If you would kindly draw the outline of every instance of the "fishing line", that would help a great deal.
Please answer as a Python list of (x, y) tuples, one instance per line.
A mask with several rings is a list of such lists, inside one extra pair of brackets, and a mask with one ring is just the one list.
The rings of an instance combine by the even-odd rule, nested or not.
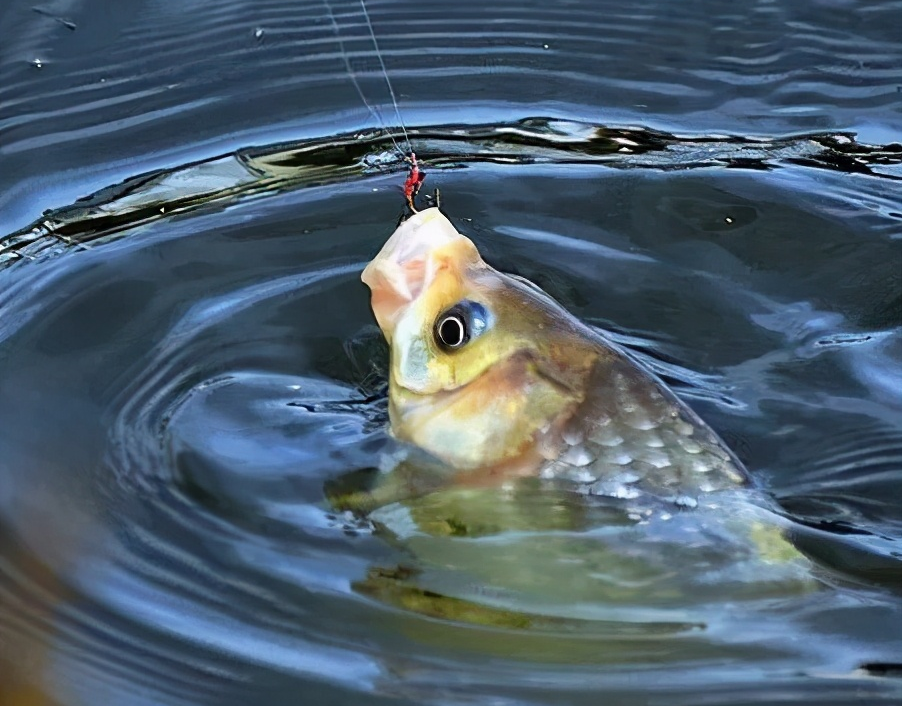
[(408, 153), (412, 151), (408, 135), (399, 109), (399, 105), (390, 80), (376, 36), (368, 11), (365, 4), (365, 0), (359, 0), (360, 4), (371, 38), (385, 81), (389, 91), (398, 121), (403, 133), (408, 149)]
[(347, 73), (362, 102), (376, 120), (380, 129), (388, 136), (398, 153), (405, 156), (412, 152), (408, 135), (400, 111), (398, 102), (392, 86), (364, 0), (360, 0), (360, 5), (381, 70), (392, 101), (395, 113), (407, 144), (407, 151), (402, 150), (391, 131), (389, 131), (381, 114), (367, 99), (361, 87), (351, 63), (342, 38), (340, 28), (337, 22), (329, 0), (323, 0), (327, 10), (335, 37), (336, 37)]

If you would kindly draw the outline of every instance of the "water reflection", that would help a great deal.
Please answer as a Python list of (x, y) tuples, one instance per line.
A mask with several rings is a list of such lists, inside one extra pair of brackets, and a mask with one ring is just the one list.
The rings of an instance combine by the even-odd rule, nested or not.
[[(357, 276), (397, 221), (399, 167), (384, 135), (364, 124), (320, 4), (151, 5), (136, 0), (101, 9), (92, 3), (5, 14), (13, 61), (0, 66), (4, 110), (0, 206), (0, 702), (14, 704), (236, 704), (353, 703), (596, 703), (600, 692), (613, 703), (887, 702), (899, 698), (899, 543), (900, 422), (899, 156), (894, 85), (898, 3), (845, 3), (833, 8), (764, 2), (742, 10), (717, 1), (670, 8), (574, 4), (564, 7), (376, 4), (372, 13), (416, 143), (447, 211), (497, 267), (533, 280), (584, 320), (604, 329), (662, 376), (723, 436), (751, 470), (758, 489), (669, 510), (633, 507), (630, 498), (586, 498), (535, 479), (509, 489), (382, 495), (361, 514), (350, 500), (394, 477), (429, 491), (429, 468), (385, 434), (385, 351)], [(353, 6), (337, 2), (336, 18), (357, 43)]]
[[(851, 374), (883, 335), (878, 329), (859, 345), (811, 345), (853, 331), (842, 316), (822, 317), (779, 303), (823, 292), (822, 278), (775, 276), (772, 271), (805, 272), (807, 257), (791, 268), (781, 251), (743, 245), (762, 231), (737, 230), (729, 258), (758, 258), (761, 264), (747, 276), (723, 278), (721, 237), (696, 228), (695, 242), (670, 238), (672, 197), (690, 189), (685, 179), (631, 178), (633, 193), (601, 227), (572, 202), (624, 183), (600, 174), (568, 191), (563, 202), (541, 224), (517, 214), (517, 189), (525, 196), (557, 177), (552, 168), (523, 171), (497, 201), (473, 208), (484, 197), (467, 174), (446, 181), (462, 213), (493, 213), (474, 235), (490, 257), (537, 281), (588, 320), (629, 322), (633, 332), (614, 335), (667, 377), (718, 429), (734, 436), (765, 491), (749, 496), (711, 498), (716, 506), (638, 517), (624, 501), (582, 498), (564, 489), (526, 484), (512, 491), (440, 492), (384, 505), (364, 518), (335, 511), (323, 493), (348, 474), (364, 485), (404, 456), (384, 431), (385, 348), (373, 326), (358, 271), (391, 227), (391, 210), (365, 182), (351, 197), (366, 219), (343, 224), (322, 191), (300, 190), (180, 221), (159, 221), (134, 237), (9, 272), (20, 311), (49, 311), (8, 323), (3, 401), (8, 462), (38, 470), (13, 476), (15, 495), (41, 509), (40, 524), (9, 496), (3, 513), (14, 535), (30, 538), (30, 553), (45, 558), (61, 536), (72, 539), (71, 559), (52, 563), (67, 589), (47, 588), (55, 620), (36, 634), (56, 684), (127, 704), (136, 683), (165, 699), (186, 688), (193, 702), (230, 702), (264, 687), (281, 698), (314, 685), (423, 699), (453, 679), (466, 694), (514, 693), (540, 678), (558, 684), (562, 665), (580, 675), (565, 691), (616, 687), (616, 669), (656, 664), (692, 694), (711, 681), (786, 669), (846, 675), (863, 661), (892, 662), (896, 642), (884, 629), (898, 614), (898, 600), (885, 593), (897, 568), (891, 547), (892, 508), (875, 500), (894, 475), (842, 473), (897, 453), (890, 408), (873, 398), (831, 407), (828, 395), (849, 400), (860, 381)], [(629, 217), (636, 199), (659, 204), (660, 239), (639, 241)], [(763, 205), (780, 197), (773, 191), (754, 202), (764, 229), (785, 216)], [(766, 508), (766, 497), (775, 492), (783, 509), (819, 527), (808, 530)], [(891, 246), (875, 241), (855, 255), (878, 268)], [(818, 364), (828, 356), (845, 388), (824, 388)], [(725, 199), (750, 182), (714, 180)], [(34, 592), (33, 580), (17, 569), (19, 592)], [(55, 434), (37, 433), (28, 421), (43, 417)], [(822, 431), (848, 427), (828, 449)], [(45, 510), (61, 497), (70, 499), (48, 521)], [(857, 301), (847, 290), (836, 290), (831, 301)], [(833, 224), (836, 243), (855, 236)], [(860, 533), (834, 535), (838, 522)], [(532, 238), (535, 228), (565, 237)], [(64, 703), (82, 698), (52, 691)], [(675, 246), (696, 248), (690, 259)]]

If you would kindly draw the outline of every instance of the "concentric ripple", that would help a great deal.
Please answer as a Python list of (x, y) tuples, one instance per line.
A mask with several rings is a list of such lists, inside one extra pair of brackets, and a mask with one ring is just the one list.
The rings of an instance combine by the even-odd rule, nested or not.
[[(884, 593), (894, 539), (828, 533), (833, 517), (812, 523), (812, 504), (803, 508), (808, 529), (772, 513), (760, 491), (687, 499), (682, 511), (647, 515), (627, 498), (585, 498), (558, 484), (527, 483), (512, 491), (451, 491), (383, 506), (371, 514), (354, 516), (329, 503), (330, 486), (403, 471), (404, 451), (385, 434), (385, 347), (373, 325), (358, 271), (391, 228), (393, 207), (382, 198), (381, 185), (392, 176), (376, 176), (336, 194), (325, 186), (240, 202), (226, 210), (155, 221), (115, 242), (6, 270), (2, 392), (3, 438), (10, 481), (3, 494), (3, 521), (16, 543), (5, 548), (3, 625), (45, 663), (43, 687), (63, 703), (84, 703), (102, 692), (107, 703), (135, 704), (134, 689), (168, 703), (239, 703), (250, 694), (270, 693), (276, 703), (298, 693), (356, 694), (441, 702), (450, 682), (462, 699), (523, 692), (540, 701), (620, 685), (618, 674), (656, 664), (685, 693), (695, 693), (713, 678), (741, 684), (763, 671), (849, 672), (863, 654), (840, 645), (898, 614), (898, 602)], [(630, 327), (611, 335), (682, 390), (793, 511), (835, 482), (846, 490), (830, 500), (847, 527), (894, 532), (865, 499), (895, 477), (892, 442), (841, 451), (798, 476), (799, 431), (787, 433), (784, 408), (807, 413), (809, 432), (844, 423), (809, 409), (809, 397), (825, 389), (815, 363), (831, 361), (851, 390), (886, 334), (852, 337), (842, 317), (812, 317), (785, 305), (787, 296), (804, 297), (804, 278), (789, 282), (765, 274), (786, 261), (757, 264), (762, 276), (723, 278), (723, 247), (745, 257), (745, 235), (696, 237), (694, 256), (663, 238), (643, 244), (621, 226), (636, 200), (657, 202), (662, 225), (669, 223), (673, 193), (689, 186), (678, 176), (660, 199), (660, 177), (617, 179), (607, 172), (588, 172), (527, 229), (519, 201), (561, 178), (554, 167), (521, 169), (509, 189), (487, 201), (478, 183), (501, 178), (503, 167), (485, 167), (478, 179), (462, 174), (444, 179), (460, 214), (493, 214), (459, 222), (491, 259), (536, 281), (587, 320)], [(750, 180), (695, 179), (696, 203), (749, 199)], [(622, 207), (601, 225), (572, 204), (590, 193), (617, 194)], [(833, 616), (848, 609), (854, 599), (857, 628), (834, 639)], [(848, 237), (813, 206), (794, 218), (821, 218), (821, 239)], [(779, 187), (755, 178), (758, 203), (780, 203)], [(892, 645), (868, 642), (871, 662), (891, 662)], [(863, 400), (849, 415), (884, 415), (879, 402)], [(849, 463), (875, 463), (868, 477), (848, 477)], [(730, 332), (712, 349), (710, 331), (727, 321)], [(857, 557), (859, 587), (846, 584), (856, 570), (839, 557)], [(878, 240), (862, 259), (884, 257)], [(559, 681), (562, 667), (575, 676), (571, 684)], [(822, 563), (806, 559), (787, 538)]]
[(902, 658), (898, 490), (902, 481), (902, 294), (898, 2), (730, 2), (412, 3), (366, 0), (409, 134), (445, 210), (495, 267), (530, 279), (667, 381), (721, 436), (748, 467), (754, 489), (675, 498), (666, 508), (643, 506), (616, 477), (605, 496), (584, 497), (561, 479), (533, 479), (502, 489), (431, 489), (435, 468), (387, 434), (385, 349), (358, 273), (398, 222), (402, 161), (353, 90), (340, 49), (394, 136), (398, 131), (359, 2), (353, 1), (63, 2), (13, 4), (0, 15), (0, 687), (0, 704), (74, 706), (187, 704), (571, 704), (620, 703), (715, 704), (897, 702)]

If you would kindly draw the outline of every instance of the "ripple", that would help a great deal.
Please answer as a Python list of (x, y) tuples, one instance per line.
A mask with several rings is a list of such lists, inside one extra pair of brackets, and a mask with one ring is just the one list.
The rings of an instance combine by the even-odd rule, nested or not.
[[(412, 141), (448, 211), (492, 263), (530, 279), (674, 386), (744, 460), (764, 491), (673, 497), (666, 510), (641, 505), (623, 473), (590, 498), (555, 479), (531, 479), (505, 488), (393, 494), (392, 481), (431, 489), (428, 462), (387, 434), (386, 351), (357, 274), (396, 222), (402, 162), (354, 94), (324, 4), (277, 1), (172, 4), (88, 0), (57, 18), (23, 7), (4, 14), (6, 60), (0, 67), (3, 174), (0, 182), (0, 602), (0, 680), (23, 675), (60, 704), (349, 703), (567, 703), (646, 699), (689, 704), (897, 697), (888, 678), (855, 671), (899, 661), (885, 627), (899, 620), (897, 491), (902, 448), (892, 374), (899, 368), (897, 311), (900, 149), (895, 138), (898, 4), (691, 3), (669, 8), (653, 2), (561, 5), (367, 3)], [(350, 62), (371, 102), (388, 116), (384, 83), (357, 2), (330, 0)], [(370, 514), (338, 507), (348, 489), (389, 498)]]
[[(565, 8), (495, 5), (489, 8), (470, 1), (451, 8), (376, 2), (370, 12), (390, 74), (394, 77), (407, 123), (429, 123), (418, 106), (474, 104), (489, 96), (496, 106), (493, 121), (521, 117), (524, 94), (545, 113), (565, 105), (582, 104), (599, 123), (616, 114), (630, 122), (733, 131), (781, 134), (796, 130), (848, 130), (864, 121), (892, 124), (898, 94), (893, 80), (898, 64), (897, 40), (892, 34), (894, 3), (832, 9), (829, 22), (810, 8), (790, 6), (756, 7), (740, 13), (727, 3), (690, 4), (673, 13), (646, 2), (640, 9), (621, 2), (608, 2), (602, 14), (592, 4), (572, 3)], [(21, 180), (51, 175), (38, 162), (53, 163), (56, 170), (98, 168), (114, 155), (133, 160), (136, 143), (144, 155), (160, 155), (173, 148), (169, 136), (190, 123), (195, 146), (245, 129), (260, 137), (261, 114), (252, 105), (265, 105), (266, 123), (304, 132), (305, 124), (340, 114), (354, 98), (324, 4), (222, 2), (215, 8), (161, 8), (136, 0), (128, 12), (106, 13), (109, 27), (86, 21), (99, 11), (94, 0), (69, 19), (78, 26), (73, 32), (24, 6), (7, 21), (16, 23), (10, 61), (2, 69), (0, 95), (6, 108), (0, 128), (5, 138), (0, 148)], [(351, 2), (332, 2), (340, 32), (372, 103), (383, 107), (388, 101), (358, 4)], [(361, 107), (338, 128), (360, 129)], [(28, 64), (37, 55), (48, 63), (38, 72)], [(300, 98), (316, 84), (315, 105)], [(266, 28), (262, 42), (252, 36), (254, 27)], [(809, 106), (804, 113), (784, 113), (801, 105)], [(30, 159), (37, 149), (43, 149), (43, 160)], [(689, 37), (706, 37), (703, 47)]]
[[(59, 688), (108, 694), (110, 703), (128, 702), (129, 687), (165, 701), (214, 702), (272, 690), (336, 689), (340, 692), (431, 701), (453, 681), (467, 698), (524, 690), (543, 700), (533, 686), (537, 677), (569, 694), (582, 687), (608, 688), (623, 668), (638, 674), (649, 663), (683, 677), (687, 692), (709, 681), (793, 667), (850, 669), (861, 662), (815, 626), (794, 623), (793, 612), (816, 599), (831, 609), (850, 597), (821, 578), (780, 534), (795, 527), (747, 497), (684, 498), (667, 512), (648, 513), (627, 493), (587, 498), (550, 482), (502, 492), (439, 493), (383, 507), (367, 522), (336, 514), (327, 499), (331, 483), (379, 480), (411, 459), (385, 432), (385, 348), (374, 331), (358, 271), (389, 228), (394, 210), (366, 180), (339, 190), (287, 189), (236, 202), (226, 209), (186, 211), (183, 220), (153, 219), (116, 241), (5, 269), (4, 311), (32, 312), (2, 328), (8, 376), (0, 376), (3, 443), (15, 450), (6, 463), (38, 463), (39, 475), (17, 474), (15, 492), (40, 506), (69, 492), (71, 510), (89, 516), (88, 531), (67, 515), (53, 514), (37, 525), (11, 498), (2, 507), (14, 535), (30, 538), (27, 549), (0, 552), (0, 621), (42, 647)], [(604, 226), (565, 202), (605, 188), (605, 177), (569, 181), (565, 200), (541, 219), (522, 211), (510, 190), (470, 229), (488, 255), (529, 276), (590, 319), (605, 310), (615, 324), (612, 338), (688, 389), (750, 400), (742, 376), (727, 366), (697, 364), (711, 346), (707, 315), (742, 340), (749, 325), (755, 346), (770, 352), (783, 333), (807, 341), (822, 340), (823, 330), (792, 324), (803, 314), (755, 320), (735, 313), (777, 295), (742, 291), (758, 281), (709, 277), (736, 295), (720, 298), (726, 313), (706, 312), (707, 290), (681, 291), (684, 268), (699, 269), (699, 258), (677, 259), (666, 238), (637, 252), (612, 217)], [(49, 573), (61, 580), (37, 592), (23, 559), (60, 532), (78, 540)], [(656, 310), (647, 282), (670, 285), (669, 303), (691, 295), (690, 316), (660, 327), (641, 317)], [(853, 597), (876, 615), (890, 616), (894, 606), (876, 588), (858, 588)], [(516, 181), (522, 199), (559, 176), (553, 163)], [(859, 458), (851, 446), (816, 482), (840, 481)], [(749, 410), (718, 404), (717, 425), (748, 427)], [(482, 191), (462, 172), (449, 172), (462, 205)], [(56, 445), (27, 429), (40, 414), (55, 431)], [(771, 635), (776, 626), (788, 640), (739, 639), (753, 628)], [(860, 579), (880, 586), (879, 568)], [(837, 546), (820, 531), (814, 546)], [(562, 683), (561, 669), (579, 676), (578, 682)], [(722, 230), (698, 230), (718, 243)], [(31, 594), (33, 608), (12, 613)], [(874, 545), (863, 556), (879, 556), (886, 547)], [(664, 322), (684, 310), (671, 305)], [(890, 657), (876, 649), (873, 662)]]
[[(349, 178), (404, 170), (400, 156), (386, 152), (392, 139), (381, 133), (356, 133), (326, 139), (250, 148), (177, 167), (134, 176), (119, 184), (112, 184), (66, 207), (44, 212), (40, 218), (23, 229), (0, 237), (0, 266), (53, 253), (64, 247), (85, 247), (88, 242), (110, 236), (137, 225), (279, 189), (336, 183)], [(410, 128), (408, 132), (426, 168), (450, 169), (492, 161), (508, 165), (544, 163), (577, 164), (595, 163), (623, 169), (646, 168), (673, 170), (725, 167), (765, 171), (796, 163), (876, 177), (872, 191), (885, 191), (882, 179), (895, 179), (877, 166), (902, 164), (902, 149), (895, 144), (884, 146), (860, 145), (849, 135), (816, 134), (774, 139), (713, 136), (678, 136), (642, 128), (612, 128), (573, 121), (529, 118), (514, 124)], [(893, 211), (883, 207), (874, 227), (893, 232)], [(718, 226), (737, 225), (737, 211), (754, 213), (754, 209), (736, 207)], [(679, 198), (673, 200), (674, 211), (685, 210)], [(529, 237), (534, 241), (540, 233), (532, 228)], [(547, 232), (544, 239), (561, 237)], [(642, 257), (622, 252), (621, 257)], [(856, 197), (855, 208), (863, 205)]]

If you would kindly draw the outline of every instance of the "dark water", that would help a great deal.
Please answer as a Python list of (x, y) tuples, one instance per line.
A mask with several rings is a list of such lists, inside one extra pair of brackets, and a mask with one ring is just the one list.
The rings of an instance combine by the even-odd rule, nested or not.
[[(352, 89), (324, 3), (58, 0), (38, 6), (13, 0), (0, 15), (0, 705), (294, 704), (298, 703), (593, 704), (900, 703), (902, 684), (902, 2), (753, 2), (367, 3), (414, 143), (448, 214), (498, 268), (530, 277), (586, 321), (607, 330), (666, 378), (737, 452), (776, 513), (745, 497), (636, 524), (616, 520), (616, 509), (525, 487), (513, 494), (465, 495), (382, 509), (377, 521), (335, 512), (324, 496), (329, 482), (385, 464), (398, 449), (385, 433), (385, 354), (358, 274), (398, 221), (403, 166)], [(365, 91), (392, 125), (390, 105), (357, 3), (331, 0), (342, 38)]]

